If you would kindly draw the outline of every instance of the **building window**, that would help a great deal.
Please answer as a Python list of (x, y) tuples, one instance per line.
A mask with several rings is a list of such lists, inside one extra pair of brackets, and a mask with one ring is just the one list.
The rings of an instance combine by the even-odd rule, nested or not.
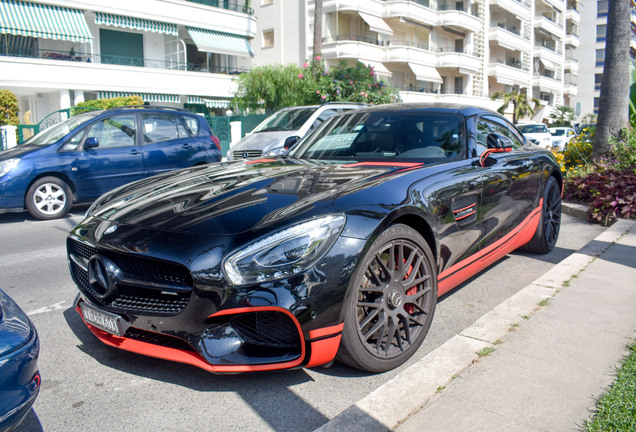
[(597, 3), (597, 16), (607, 16), (608, 12), (609, 4), (609, 0), (598, 0)]
[(594, 113), (597, 114), (598, 114), (599, 110), (599, 97), (595, 97), (594, 100)]
[(267, 30), (262, 32), (263, 38), (263, 48), (273, 47), (274, 45), (274, 31), (272, 28), (271, 30)]
[(600, 90), (601, 86), (602, 78), (602, 74), (598, 73), (600, 74), (595, 74), (595, 90)]
[(600, 41), (605, 41), (606, 39), (606, 35), (607, 25), (605, 24), (599, 24), (598, 26), (597, 24), (596, 38), (597, 42)]
[(104, 29), (100, 29), (100, 43), (101, 63), (136, 66), (144, 67), (143, 40), (143, 35), (138, 33), (116, 31)]
[(600, 66), (604, 65), (605, 51), (605, 49), (597, 49), (596, 52), (596, 66)]

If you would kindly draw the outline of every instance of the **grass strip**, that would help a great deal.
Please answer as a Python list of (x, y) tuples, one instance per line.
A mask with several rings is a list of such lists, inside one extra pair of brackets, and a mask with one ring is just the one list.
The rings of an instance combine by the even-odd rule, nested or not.
[(622, 366), (618, 369), (615, 382), (610, 387), (605, 394), (602, 395), (597, 402), (596, 411), (592, 419), (586, 422), (584, 430), (590, 432), (610, 431), (617, 432), (632, 432), (636, 431), (636, 341), (629, 348), (629, 354), (624, 360)]

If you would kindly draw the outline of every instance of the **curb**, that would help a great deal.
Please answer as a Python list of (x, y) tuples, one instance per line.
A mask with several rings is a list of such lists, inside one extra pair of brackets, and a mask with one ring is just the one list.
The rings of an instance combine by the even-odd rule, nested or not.
[(562, 202), (562, 212), (570, 216), (575, 217), (584, 221), (588, 221), (588, 210), (589, 210), (588, 206), (578, 204)]
[(619, 220), (586, 245), (556, 265), (529, 285), (491, 310), (450, 340), (387, 382), (316, 430), (318, 432), (352, 431), (369, 432), (393, 430), (419, 411), (438, 395), (438, 390), (447, 385), (460, 374), (480, 359), (479, 352), (485, 348), (492, 347), (509, 333), (522, 315), (530, 316), (542, 308), (538, 304), (544, 300), (552, 297), (576, 275), (585, 270), (589, 264), (604, 252), (615, 242), (632, 228), (635, 222), (628, 220)]

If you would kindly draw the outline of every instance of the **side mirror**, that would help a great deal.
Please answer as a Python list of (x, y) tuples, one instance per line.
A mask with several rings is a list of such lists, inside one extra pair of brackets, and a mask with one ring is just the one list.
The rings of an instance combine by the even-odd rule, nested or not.
[(494, 149), (498, 151), (507, 151), (512, 149), (512, 145), (509, 139), (499, 134), (495, 133), (490, 133), (487, 137), (487, 145), (488, 149)]
[(283, 146), (285, 150), (288, 150), (300, 140), (300, 137), (298, 136), (291, 136), (286, 139)]
[(97, 137), (89, 137), (84, 141), (83, 148), (86, 150), (88, 150), (96, 148), (99, 146), (99, 141)]

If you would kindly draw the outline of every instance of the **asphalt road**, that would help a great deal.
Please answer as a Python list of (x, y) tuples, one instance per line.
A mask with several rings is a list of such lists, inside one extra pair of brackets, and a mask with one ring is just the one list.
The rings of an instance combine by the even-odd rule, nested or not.
[(564, 214), (560, 238), (554, 251), (544, 256), (535, 256), (518, 253), (512, 254), (440, 300), (429, 335), (416, 355), (403, 367), (383, 374), (369, 375), (337, 363), (330, 368), (323, 368), (225, 376), (213, 375), (191, 366), (140, 356), (103, 345), (85, 327), (72, 307), (77, 291), (70, 277), (65, 256), (65, 238), (67, 233), (81, 218), (84, 207), (65, 219), (53, 221), (35, 221), (25, 214), (0, 214), (0, 287), (16, 300), (35, 323), (41, 339), (40, 369), (43, 385), (34, 407), (18, 431), (115, 431), (126, 430), (149, 431), (234, 430), (310, 431), (320, 426), (462, 330), (492, 308), (531, 282), (558, 262), (591, 240), (602, 231), (601, 227), (588, 225)]

